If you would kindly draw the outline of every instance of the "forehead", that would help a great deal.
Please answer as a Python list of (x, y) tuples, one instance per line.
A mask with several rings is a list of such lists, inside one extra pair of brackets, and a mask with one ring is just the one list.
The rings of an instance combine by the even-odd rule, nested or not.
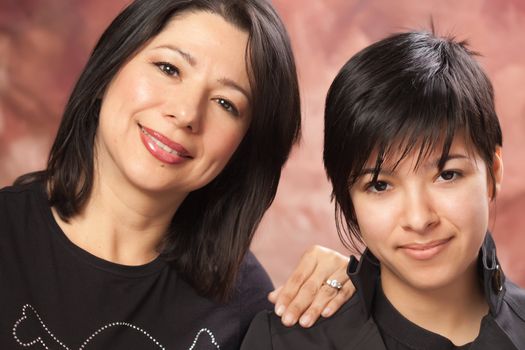
[[(219, 14), (210, 11), (200, 10), (186, 10), (176, 14), (169, 19), (164, 28), (157, 37), (161, 36), (172, 35), (178, 32), (181, 39), (185, 38), (190, 40), (204, 40), (211, 35), (215, 39), (219, 41), (218, 44), (223, 45), (227, 42), (235, 42), (239, 41), (246, 43), (248, 33), (229, 21)], [(228, 34), (230, 37), (224, 37), (223, 34)], [(190, 34), (190, 38), (185, 36)]]
[(221, 15), (201, 10), (199, 11), (186, 11), (177, 14), (170, 19), (164, 28), (157, 36), (153, 37), (142, 51), (148, 51), (160, 47), (174, 47), (194, 57), (196, 66), (200, 64), (211, 63), (212, 72), (240, 80), (248, 81), (246, 56), (248, 41), (248, 32), (227, 21)]

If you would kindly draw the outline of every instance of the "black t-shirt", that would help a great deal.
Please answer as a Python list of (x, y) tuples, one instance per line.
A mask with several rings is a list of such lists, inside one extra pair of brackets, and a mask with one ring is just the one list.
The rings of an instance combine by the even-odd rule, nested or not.
[(248, 253), (242, 266), (235, 295), (229, 303), (221, 304), (200, 296), (187, 283), (181, 279), (169, 264), (159, 258), (143, 266), (125, 266), (105, 261), (83, 250), (68, 240), (54, 220), (42, 185), (37, 184), (0, 189), (0, 349), (129, 349), (179, 349), (183, 350), (216, 349), (237, 349), (252, 318), (257, 312), (270, 307), (266, 297), (272, 286), (269, 277), (253, 255)]
[(396, 310), (383, 293), (380, 282), (378, 281), (374, 298), (373, 316), (385, 345), (388, 350), (486, 350), (490, 349), (507, 350), (517, 350), (514, 346), (496, 323), (493, 317), (489, 313), (482, 319), (480, 333), (479, 335), (473, 342), (459, 346), (454, 345), (449, 339), (420, 327), (407, 319)]

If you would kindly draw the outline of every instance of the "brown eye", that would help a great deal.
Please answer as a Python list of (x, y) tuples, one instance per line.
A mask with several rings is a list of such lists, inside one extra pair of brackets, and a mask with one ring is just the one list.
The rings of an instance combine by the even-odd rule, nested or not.
[(387, 189), (388, 185), (386, 182), (378, 181), (372, 185), (372, 186), (374, 190), (378, 192), (385, 191)]
[(374, 181), (376, 182), (372, 182), (368, 183), (366, 189), (368, 192), (377, 193), (385, 192), (385, 191), (389, 190), (389, 186), (390, 186), (387, 182), (383, 181)]
[(179, 69), (175, 66), (169, 63), (163, 62), (156, 62), (155, 65), (165, 74), (169, 76), (178, 76), (179, 74)]
[(225, 110), (229, 113), (235, 116), (239, 116), (239, 112), (235, 106), (229, 101), (223, 98), (216, 98), (215, 101)]
[(439, 178), (443, 180), (444, 181), (451, 181), (455, 180), (461, 175), (459, 172), (455, 171), (448, 170), (440, 173)]

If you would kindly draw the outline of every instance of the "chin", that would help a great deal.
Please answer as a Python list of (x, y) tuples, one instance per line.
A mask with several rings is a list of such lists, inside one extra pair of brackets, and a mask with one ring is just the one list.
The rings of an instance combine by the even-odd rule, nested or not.
[(442, 289), (451, 285), (451, 281), (445, 279), (441, 279), (438, 281), (434, 280), (430, 281), (412, 281), (411, 285), (412, 285), (413, 288), (418, 290), (427, 292), (438, 291)]
[(452, 271), (446, 268), (437, 268), (412, 274), (407, 281), (415, 288), (422, 291), (426, 291), (430, 292), (434, 291), (438, 291), (444, 288), (452, 287), (455, 283), (460, 282), (461, 276), (462, 274), (458, 273), (458, 270)]
[(127, 180), (128, 184), (133, 188), (142, 192), (151, 193), (164, 193), (169, 192), (174, 190), (173, 179), (167, 179), (163, 177), (149, 171), (145, 171), (145, 168), (141, 168), (137, 169), (128, 169), (129, 171), (124, 176)]

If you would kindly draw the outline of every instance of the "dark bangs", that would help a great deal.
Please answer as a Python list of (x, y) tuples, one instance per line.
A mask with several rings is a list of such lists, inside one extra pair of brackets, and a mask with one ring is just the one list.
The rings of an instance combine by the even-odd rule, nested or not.
[(445, 164), (454, 137), (459, 132), (465, 140), (470, 152), (473, 151), (470, 139), (469, 120), (465, 118), (466, 112), (460, 104), (454, 90), (447, 88), (441, 77), (435, 77), (437, 81), (421, 81), (419, 85), (413, 84), (413, 91), (399, 90), (392, 91), (381, 99), (368, 114), (366, 110), (356, 118), (355, 123), (356, 133), (353, 139), (360, 142), (352, 148), (362, 150), (355, 157), (348, 179), (348, 187), (352, 187), (357, 180), (373, 154), (377, 154), (375, 164), (374, 179), (378, 176), (383, 164), (388, 161), (395, 169), (402, 160), (415, 153), (418, 157), (413, 167), (417, 168), (421, 161), (440, 149), (441, 153), (438, 165), (440, 171)]
[(441, 152), (438, 168), (444, 167), (453, 140), (456, 135), (464, 137), (469, 153), (476, 153), (484, 160), (494, 188), (494, 175), (491, 167), (496, 147), (501, 145), (502, 141), (500, 126), (494, 109), (493, 90), (490, 82), (473, 57), (475, 53), (469, 50), (465, 42), (456, 42), (451, 38), (439, 38), (430, 33), (422, 32), (411, 32), (391, 36), (364, 49), (347, 62), (336, 77), (328, 93), (325, 112), (325, 137), (324, 160), (328, 176), (333, 185), (332, 195), (336, 202), (336, 221), (339, 234), (346, 246), (356, 247), (357, 242), (362, 242), (348, 189), (357, 181), (370, 157), (376, 154), (375, 179), (385, 161), (396, 166), (407, 156), (417, 154), (416, 167), (433, 152)]

